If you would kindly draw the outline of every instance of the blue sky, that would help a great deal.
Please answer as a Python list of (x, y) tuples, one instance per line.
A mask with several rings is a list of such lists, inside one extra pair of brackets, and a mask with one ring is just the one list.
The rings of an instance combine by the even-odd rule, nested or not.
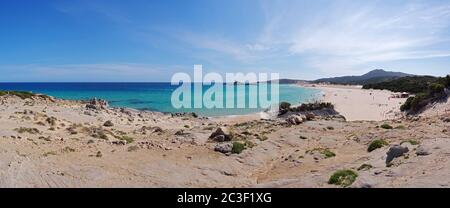
[(450, 2), (446, 0), (401, 1), (331, 0), (327, 1), (293, 0), (177, 0), (151, 0), (42, 0), (38, 1), (20, 0), (1, 0), (0, 13), (0, 82), (41, 81), (169, 81), (174, 72), (192, 72), (194, 64), (202, 64), (206, 72), (279, 72), (281, 77), (289, 78), (310, 79), (333, 76), (361, 74), (376, 68), (419, 74), (444, 75), (450, 73)]

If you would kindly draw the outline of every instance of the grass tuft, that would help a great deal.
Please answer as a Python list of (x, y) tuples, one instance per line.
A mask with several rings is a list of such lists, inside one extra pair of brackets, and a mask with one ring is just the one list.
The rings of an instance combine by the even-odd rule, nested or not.
[(385, 140), (381, 140), (377, 139), (379, 140), (375, 140), (370, 143), (367, 150), (369, 152), (375, 151), (374, 150), (382, 147), (386, 145), (388, 145), (388, 144)]
[(343, 187), (347, 187), (351, 185), (356, 179), (358, 176), (358, 174), (352, 170), (338, 170), (331, 176), (328, 182), (330, 184), (338, 185)]

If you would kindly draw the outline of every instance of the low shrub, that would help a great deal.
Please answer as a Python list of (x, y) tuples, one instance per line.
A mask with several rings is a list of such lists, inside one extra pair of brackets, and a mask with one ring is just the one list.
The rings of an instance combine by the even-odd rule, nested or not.
[(122, 140), (123, 140), (127, 142), (127, 144), (133, 143), (134, 142), (134, 138), (130, 137), (125, 135), (125, 136), (120, 137), (117, 139)]
[(384, 129), (392, 129), (394, 128), (390, 125), (385, 123), (384, 125), (383, 123), (380, 127)]
[(347, 170), (347, 169), (345, 170), (339, 170), (334, 173), (330, 178), (328, 182), (330, 184), (338, 185), (343, 187), (347, 187), (351, 185), (356, 179), (358, 176), (358, 174), (352, 170)]
[(243, 153), (241, 152), (245, 149), (245, 145), (239, 142), (233, 142), (232, 153), (234, 154), (238, 154)]
[(359, 171), (363, 171), (368, 170), (372, 168), (373, 168), (373, 166), (369, 164), (362, 164), (361, 166), (356, 169)]
[(402, 141), (400, 144), (406, 143), (410, 143), (412, 145), (418, 145), (421, 143), (418, 141), (413, 139), (409, 139), (409, 140)]
[(305, 153), (309, 153), (318, 152), (323, 155), (326, 157), (324, 158), (329, 158), (337, 156), (336, 155), (336, 154), (328, 149), (324, 148), (314, 148), (316, 149), (309, 150)]
[(370, 152), (374, 151), (374, 150), (382, 147), (386, 145), (388, 145), (388, 143), (384, 140), (375, 140), (371, 142), (368, 147), (367, 151)]

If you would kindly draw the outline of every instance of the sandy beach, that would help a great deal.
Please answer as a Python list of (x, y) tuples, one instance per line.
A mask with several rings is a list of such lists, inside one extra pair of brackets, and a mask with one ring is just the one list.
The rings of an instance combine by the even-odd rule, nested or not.
[(301, 85), (304, 87), (309, 87), (322, 90), (323, 93), (319, 100), (325, 102), (331, 102), (335, 107), (335, 109), (349, 121), (366, 120), (378, 121), (394, 119), (402, 117), (403, 115), (400, 110), (400, 106), (406, 101), (406, 98), (392, 98), (393, 93), (386, 90), (370, 90), (362, 89), (362, 86), (329, 85)]

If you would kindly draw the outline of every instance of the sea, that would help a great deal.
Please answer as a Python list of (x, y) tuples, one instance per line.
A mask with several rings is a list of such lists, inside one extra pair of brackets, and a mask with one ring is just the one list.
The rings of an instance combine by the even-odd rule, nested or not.
[[(244, 108), (239, 108), (236, 106), (233, 108), (208, 108), (204, 107), (198, 108), (193, 108), (193, 104), (190, 108), (175, 108), (171, 103), (172, 93), (180, 86), (169, 83), (0, 83), (0, 90), (27, 91), (49, 95), (58, 98), (72, 100), (88, 100), (93, 98), (97, 98), (107, 100), (112, 107), (124, 107), (142, 110), (174, 113), (193, 112), (200, 115), (212, 117), (217, 116), (246, 115), (263, 111), (268, 109), (260, 107), (254, 108), (249, 106), (249, 99), (259, 99), (260, 95), (258, 90), (257, 96), (250, 97), (249, 89), (253, 85), (235, 86), (230, 98), (226, 92), (227, 87), (223, 87), (225, 97), (221, 101), (226, 105), (227, 100), (234, 99), (236, 104), (238, 99), (245, 99), (246, 104)], [(279, 102), (284, 101), (294, 104), (298, 104), (315, 101), (321, 90), (299, 87), (301, 86), (286, 84), (279, 84)], [(258, 88), (265, 87), (268, 91), (268, 97), (271, 98), (271, 84), (264, 83), (255, 84)], [(202, 91), (204, 93), (213, 85), (201, 85)], [(194, 96), (192, 96), (192, 104), (194, 101)], [(192, 92), (195, 87), (191, 86)], [(214, 95), (212, 100), (216, 99)]]

